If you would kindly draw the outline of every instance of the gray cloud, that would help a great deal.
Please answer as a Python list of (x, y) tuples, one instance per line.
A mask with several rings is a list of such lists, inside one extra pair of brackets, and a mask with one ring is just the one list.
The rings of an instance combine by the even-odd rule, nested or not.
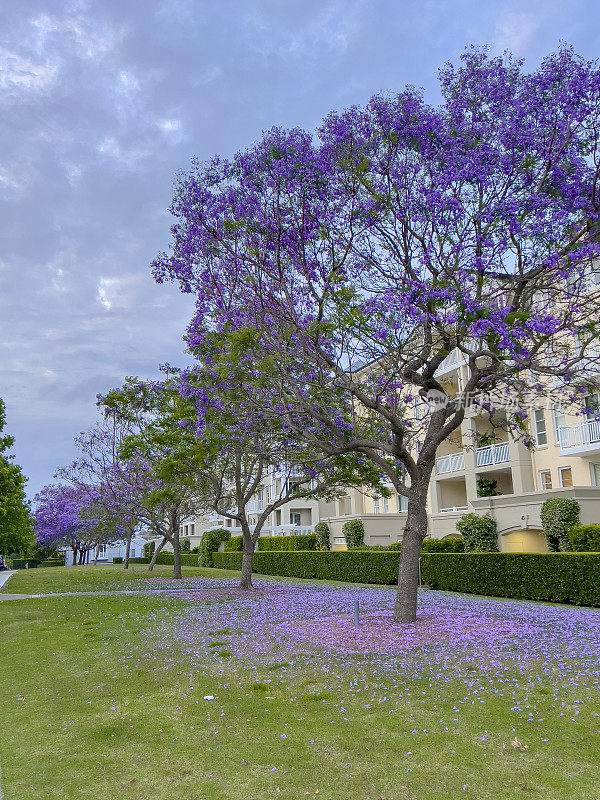
[(0, 156), (0, 395), (7, 401), (9, 429), (17, 437), (16, 458), (31, 477), (31, 494), (50, 479), (56, 467), (73, 457), (72, 436), (94, 421), (96, 394), (120, 383), (127, 374), (154, 376), (160, 362), (183, 363), (182, 338), (193, 304), (173, 287), (155, 286), (148, 271), (151, 260), (169, 244), (169, 204), (173, 172), (187, 167), (193, 154), (205, 159), (218, 152), (227, 155), (248, 144), (273, 125), (315, 127), (330, 110), (365, 102), (375, 91), (392, 92), (407, 83), (423, 87), (435, 101), (437, 68), (447, 59), (457, 57), (465, 44), (489, 42), (496, 53), (509, 46), (533, 65), (564, 38), (589, 58), (598, 53), (598, 11), (593, 0), (483, 3), (472, 0), (286, 0), (224, 0), (218, 4), (196, 0), (6, 0), (0, 10), (0, 117), (2, 124)]

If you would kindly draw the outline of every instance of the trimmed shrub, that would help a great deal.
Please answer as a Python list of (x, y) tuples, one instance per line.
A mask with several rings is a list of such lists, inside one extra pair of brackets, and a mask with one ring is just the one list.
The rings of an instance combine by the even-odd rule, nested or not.
[(151, 541), (144, 544), (143, 549), (143, 554), (145, 558), (151, 558), (155, 551), (156, 545), (156, 541)]
[(348, 549), (350, 549), (364, 545), (364, 534), (365, 536), (364, 526), (362, 520), (350, 520), (344, 524), (342, 529)]
[(314, 533), (316, 538), (316, 550), (330, 550), (330, 529), (326, 522), (318, 522), (314, 529)]
[(243, 552), (243, 535), (231, 537), (225, 544), (224, 548), (226, 552)]
[(600, 524), (592, 524), (588, 525), (577, 525), (567, 532), (567, 534), (570, 546), (570, 550), (584, 552), (596, 552), (600, 551)]
[(550, 498), (542, 504), (541, 514), (542, 528), (550, 551), (570, 551), (569, 531), (579, 523), (580, 506), (578, 502), (572, 498)]
[(421, 548), (421, 552), (464, 552), (465, 546), (464, 540), (456, 537), (449, 537), (442, 539), (426, 538), (423, 542)]
[[(181, 555), (181, 566), (199, 567), (199, 556), (195, 554), (187, 553)], [(172, 552), (166, 552), (162, 551), (158, 556), (155, 563), (162, 565), (173, 565), (174, 555)]]
[(422, 556), (422, 573), (424, 581), (432, 588), (484, 595), (591, 606), (600, 606), (600, 554), (588, 553), (458, 553), (454, 554), (426, 554)]
[(46, 567), (65, 566), (64, 559), (45, 559), (38, 565), (41, 567)]
[[(259, 551), (254, 554), (253, 569), (255, 573), (266, 575), (279, 575), (300, 578), (348, 582), (392, 585), (397, 582), (400, 553), (377, 552), (354, 549), (350, 551), (331, 552), (319, 551)], [(215, 553), (214, 560), (215, 566), (222, 569), (241, 570), (241, 553)]]
[(469, 552), (498, 552), (497, 528), (496, 521), (491, 518), (488, 514), (481, 516), (474, 513), (470, 513), (463, 516), (457, 521), (456, 528), (463, 537), (464, 551)]
[(226, 544), (231, 537), (230, 532), (223, 528), (217, 528), (205, 532), (202, 537), (200, 548), (200, 555), (199, 562), (202, 567), (213, 567), (213, 554), (218, 551), (219, 547), (222, 542)]
[(149, 564), (152, 558), (148, 557), (134, 557), (129, 559), (129, 564)]
[(189, 553), (191, 549), (191, 544), (190, 539), (186, 538), (185, 538), (180, 541), (180, 551), (183, 553)]
[(31, 558), (32, 559), (27, 559), (14, 557), (10, 560), (12, 560), (12, 569), (23, 569), (27, 568), (27, 563), (29, 566), (29, 568), (36, 568), (41, 562), (40, 560)]
[(113, 557), (113, 564), (122, 564), (123, 562), (123, 557)]
[(281, 537), (259, 537), (257, 544), (259, 551), (271, 551), (275, 550), (282, 551), (316, 550), (317, 546), (317, 540), (315, 534), (307, 535), (292, 535)]

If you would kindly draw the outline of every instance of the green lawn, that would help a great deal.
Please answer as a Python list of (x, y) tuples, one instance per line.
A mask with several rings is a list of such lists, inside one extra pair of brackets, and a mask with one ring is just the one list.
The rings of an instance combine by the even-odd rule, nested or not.
[[(16, 572), (0, 590), (1, 593), (24, 594), (46, 594), (51, 593), (145, 589), (153, 588), (148, 579), (159, 577), (171, 577), (173, 573), (173, 566), (156, 565), (150, 573), (146, 564), (134, 564), (126, 570), (121, 565), (109, 565), (23, 569)], [(222, 578), (224, 574), (235, 575), (218, 570), (204, 569), (192, 567), (182, 567), (182, 573), (185, 578), (194, 577), (217, 577)]]
[[(562, 799), (595, 800), (598, 796), (598, 750), (597, 683), (584, 686), (580, 665), (561, 656), (554, 671), (538, 649), (525, 665), (519, 653), (482, 674), (471, 650), (437, 652), (431, 648), (419, 657), (353, 655), (322, 650), (314, 644), (293, 644), (278, 627), (287, 610), (286, 593), (248, 599), (184, 599), (169, 595), (65, 597), (1, 602), (0, 743), (4, 800), (114, 800), (117, 796), (134, 800), (294, 800), (305, 797), (342, 800), (463, 797), (472, 800)], [(82, 586), (121, 585), (129, 580), (118, 568), (54, 569), (20, 573), (9, 582), (11, 591), (62, 591)], [(319, 613), (320, 604), (346, 603), (344, 591), (318, 587), (311, 593), (297, 590), (290, 619)], [(231, 577), (231, 573), (210, 572), (210, 579)], [(389, 590), (380, 590), (376, 602), (392, 596)], [(203, 575), (207, 571), (185, 569), (186, 575)], [(510, 744), (517, 736), (523, 750)], [(567, 717), (561, 715), (561, 703), (566, 703)]]

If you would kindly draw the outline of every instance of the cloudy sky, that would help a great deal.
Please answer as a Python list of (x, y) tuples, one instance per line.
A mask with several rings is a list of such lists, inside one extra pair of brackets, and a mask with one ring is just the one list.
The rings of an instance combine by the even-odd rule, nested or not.
[(193, 302), (172, 287), (154, 285), (148, 269), (152, 258), (169, 244), (169, 205), (173, 172), (189, 165), (190, 158), (232, 153), (254, 141), (264, 129), (278, 125), (313, 129), (330, 110), (365, 103), (374, 92), (392, 93), (407, 83), (424, 87), (430, 101), (437, 98), (436, 71), (446, 60), (455, 60), (467, 43), (488, 43), (494, 53), (509, 48), (533, 67), (563, 39), (588, 58), (600, 56), (600, 14), (596, 0), (224, 0), (75, 0), (71, 2), (0, 0), (0, 396), (6, 400), (9, 432), (16, 436), (15, 456), (30, 479), (31, 496), (74, 454), (72, 437), (95, 420), (95, 395), (119, 384), (126, 375), (154, 376), (159, 362), (184, 363), (182, 337)]

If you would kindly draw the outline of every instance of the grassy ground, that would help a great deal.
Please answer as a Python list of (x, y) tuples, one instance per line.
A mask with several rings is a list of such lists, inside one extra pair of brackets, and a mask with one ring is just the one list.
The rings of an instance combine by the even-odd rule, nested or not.
[[(150, 574), (147, 565), (137, 564), (131, 566), (126, 571), (121, 565), (110, 565), (66, 567), (51, 567), (19, 570), (0, 590), (3, 593), (26, 594), (45, 594), (52, 593), (139, 589), (149, 589), (153, 588), (148, 579), (173, 576), (173, 566), (156, 565)], [(225, 575), (235, 575), (224, 571), (182, 566), (183, 577), (216, 577), (221, 578)]]
[[(342, 800), (461, 797), (482, 800), (598, 798), (597, 748), (600, 720), (594, 713), (597, 706), (597, 681), (586, 683), (575, 657), (556, 659), (532, 649), (525, 665), (519, 653), (492, 668), (479, 664), (476, 651), (424, 650), (419, 659), (332, 653), (308, 644), (291, 644), (278, 627), (289, 601), (282, 592), (275, 598), (188, 600), (169, 595), (48, 598), (0, 603), (2, 669), (0, 675), (0, 750), (5, 800), (112, 800), (116, 797), (151, 800), (289, 800), (306, 797)], [(98, 590), (100, 582), (120, 581), (118, 568), (94, 568), (104, 576), (87, 578), (83, 570), (40, 569), (11, 579), (11, 591), (41, 591), (39, 581), (63, 592), (67, 573)], [(319, 603), (347, 602), (341, 590), (306, 595), (299, 589), (290, 618), (318, 613)], [(377, 599), (391, 597), (389, 590), (380, 590)], [(211, 572), (211, 579), (231, 574)]]

